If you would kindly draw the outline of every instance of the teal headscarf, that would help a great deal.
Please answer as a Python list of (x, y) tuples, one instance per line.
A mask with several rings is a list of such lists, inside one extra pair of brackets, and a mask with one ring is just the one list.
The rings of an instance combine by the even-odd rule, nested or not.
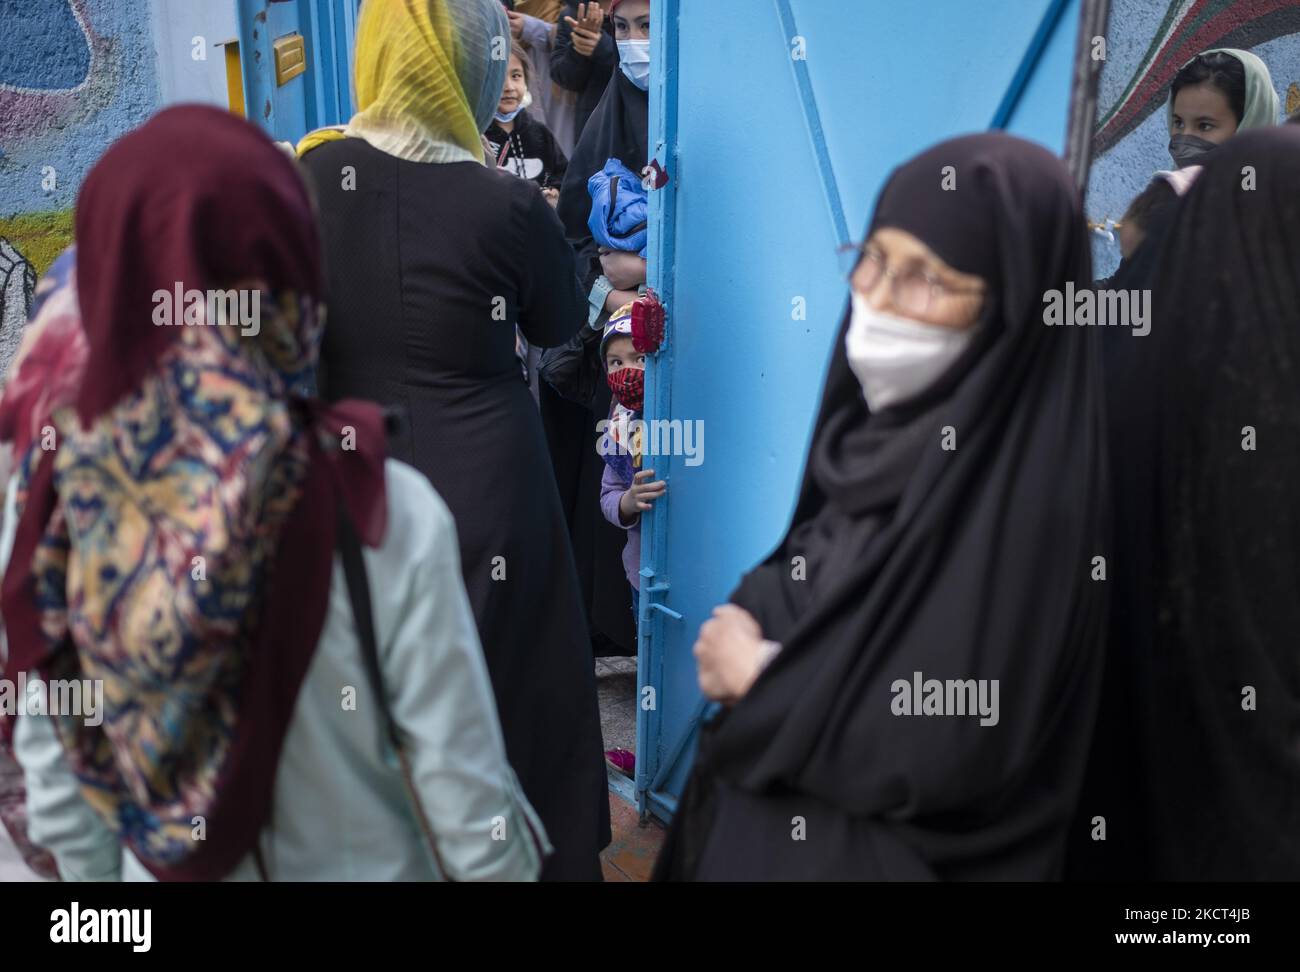
[[(1274, 88), (1269, 70), (1264, 62), (1256, 55), (1246, 50), (1221, 48), (1204, 51), (1197, 55), (1219, 53), (1230, 55), (1242, 63), (1245, 73), (1245, 98), (1243, 115), (1238, 126), (1238, 132), (1253, 128), (1270, 126), (1278, 124), (1280, 109), (1280, 100)], [(1167, 128), (1172, 131), (1173, 109), (1173, 97), (1172, 92), (1167, 107)]]

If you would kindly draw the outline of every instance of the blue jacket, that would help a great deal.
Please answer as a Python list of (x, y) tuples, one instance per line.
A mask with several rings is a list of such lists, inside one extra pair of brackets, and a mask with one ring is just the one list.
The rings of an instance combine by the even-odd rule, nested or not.
[(592, 175), (587, 184), (592, 200), (592, 207), (588, 225), (597, 244), (613, 250), (636, 252), (645, 259), (648, 240), (648, 197), (640, 178), (617, 159), (610, 158), (603, 169)]

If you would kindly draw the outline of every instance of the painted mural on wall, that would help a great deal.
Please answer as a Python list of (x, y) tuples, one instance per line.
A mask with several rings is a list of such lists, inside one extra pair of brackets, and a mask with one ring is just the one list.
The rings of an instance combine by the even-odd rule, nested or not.
[(112, 141), (151, 115), (159, 100), (149, 0), (25, 0), (0, 3), (0, 366), (5, 365), (18, 343), (35, 279), (72, 240), (72, 205), (85, 174)]
[[(1154, 171), (1173, 168), (1169, 153), (1165, 111), (1170, 83), (1180, 67), (1202, 50), (1224, 47), (1250, 49), (1267, 64), (1284, 110), (1289, 114), (1300, 110), (1300, 4), (1293, 0), (1112, 0), (1105, 65), (1102, 72), (1094, 161), (1090, 176), (1087, 210), (1090, 220), (1120, 219), (1131, 200), (1147, 185)], [(1119, 263), (1119, 245), (1097, 236), (1094, 243), (1095, 275), (1108, 276)]]

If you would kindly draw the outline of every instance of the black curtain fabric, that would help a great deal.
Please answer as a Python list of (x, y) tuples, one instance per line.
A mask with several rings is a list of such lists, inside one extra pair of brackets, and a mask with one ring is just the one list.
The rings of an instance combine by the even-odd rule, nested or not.
[(1104, 710), (1126, 716), (1124, 745), (1113, 744), (1091, 777), (1125, 782), (1086, 789), (1080, 816), (1105, 815), (1109, 839), (1134, 849), (1128, 856), (1097, 850), (1072, 856), (1072, 871), (1088, 876), (1166, 880), (1300, 879), (1300, 654), (1294, 645), (1300, 618), (1300, 200), (1294, 177), (1300, 169), (1300, 130), (1288, 127), (1242, 133), (1220, 147), (1174, 214), (1152, 283), (1153, 329), (1147, 338), (1114, 340), (1137, 346), (1123, 397), (1130, 438), (1116, 442), (1115, 464), (1129, 468), (1134, 495), (1119, 498), (1149, 520), (1145, 530), (1117, 534), (1116, 562), (1133, 562), (1146, 580), (1112, 628), (1110, 655), (1124, 664), (1108, 682)]
[[(944, 142), (896, 170), (883, 192), (871, 230), (891, 225), (916, 235), (956, 269), (984, 274), (990, 287), (978, 335), (965, 355), (919, 399), (870, 415), (843, 348), (848, 316), (838, 332), (793, 525), (775, 553), (743, 579), (733, 596), (784, 649), (740, 702), (703, 728), (696, 764), (656, 872), (660, 879), (1043, 879), (1057, 876), (1084, 766), (1100, 682), (1106, 585), (1091, 579), (1092, 557), (1103, 556), (1108, 503), (1097, 346), (1084, 329), (1043, 325), (1044, 291), (1090, 283), (1090, 257), (1078, 198), (1064, 165), (1041, 147), (992, 132)], [(977, 716), (893, 715), (894, 683), (918, 672), (925, 678), (998, 680), (999, 722), (982, 727)], [(955, 167), (957, 188), (947, 192), (941, 184), (945, 165)], [(795, 578), (795, 557), (806, 557), (806, 581)], [(955, 437), (955, 449), (943, 449), (945, 426)]]

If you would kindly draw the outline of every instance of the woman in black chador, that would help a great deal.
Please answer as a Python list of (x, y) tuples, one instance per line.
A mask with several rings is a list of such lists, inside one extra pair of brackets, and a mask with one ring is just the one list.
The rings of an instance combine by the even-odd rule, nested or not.
[(1086, 231), (1077, 195), (1063, 163), (1041, 148), (999, 132), (946, 141), (896, 170), (884, 190), (853, 278), (852, 306), (838, 334), (793, 523), (777, 550), (750, 574), (703, 628), (696, 649), (703, 691), (728, 707), (702, 730), (696, 764), (656, 871), (660, 879), (1051, 879), (1059, 876), (1097, 704), (1106, 585), (1094, 579), (1107, 513), (1096, 349), (1087, 328), (1044, 326), (1044, 294), (1091, 281)]
[(1111, 409), (1121, 406), (1126, 435), (1113, 441), (1112, 467), (1125, 473), (1115, 500), (1127, 528), (1116, 532), (1114, 581), (1124, 583), (1122, 609), (1112, 615), (1107, 641), (1107, 676), (1098, 739), (1079, 809), (1081, 823), (1104, 816), (1108, 840), (1076, 843), (1069, 873), (1082, 878), (1223, 881), (1300, 879), (1300, 596), (1300, 246), (1300, 128), (1285, 126), (1238, 135), (1217, 148), (1173, 217), (1151, 284), (1151, 335), (1132, 341), (1125, 372), (1108, 376)]

